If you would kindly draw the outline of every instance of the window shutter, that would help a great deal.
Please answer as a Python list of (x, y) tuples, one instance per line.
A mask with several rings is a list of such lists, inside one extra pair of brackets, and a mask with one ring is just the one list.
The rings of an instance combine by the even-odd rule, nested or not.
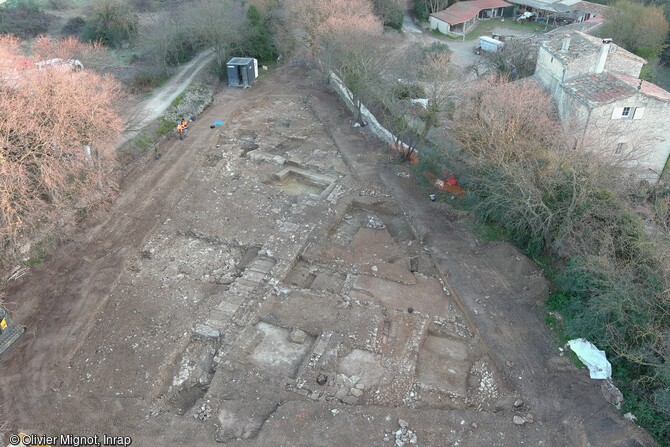
[(633, 117), (633, 119), (637, 120), (638, 119), (642, 119), (642, 118), (644, 114), (645, 108), (636, 108)]
[(616, 107), (613, 112), (612, 115), (611, 119), (621, 119), (622, 114), (624, 109), (623, 107)]

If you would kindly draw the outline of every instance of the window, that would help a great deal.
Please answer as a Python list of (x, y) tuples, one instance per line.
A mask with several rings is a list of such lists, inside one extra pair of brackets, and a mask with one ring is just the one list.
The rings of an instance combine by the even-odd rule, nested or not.
[(615, 155), (621, 155), (626, 149), (627, 143), (623, 142), (619, 143), (618, 143), (615, 151)]
[(644, 107), (615, 107), (613, 111), (611, 119), (642, 119), (644, 112)]

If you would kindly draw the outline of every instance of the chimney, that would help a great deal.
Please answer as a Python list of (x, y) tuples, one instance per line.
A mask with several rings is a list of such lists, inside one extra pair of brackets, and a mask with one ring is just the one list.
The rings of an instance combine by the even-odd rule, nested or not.
[(600, 74), (604, 71), (608, 55), (610, 50), (612, 39), (608, 38), (602, 39), (602, 44), (599, 55), (595, 71), (596, 74)]
[(561, 51), (566, 52), (568, 51), (571, 41), (571, 37), (568, 33), (568, 35), (565, 35), (562, 41), (562, 44)]

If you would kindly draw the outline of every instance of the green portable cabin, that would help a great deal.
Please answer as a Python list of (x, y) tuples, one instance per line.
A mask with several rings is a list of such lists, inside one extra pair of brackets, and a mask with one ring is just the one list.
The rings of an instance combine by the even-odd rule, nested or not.
[(258, 64), (256, 59), (244, 57), (234, 57), (227, 64), (227, 71), (228, 85), (232, 87), (243, 87), (245, 88), (250, 86), (258, 76)]

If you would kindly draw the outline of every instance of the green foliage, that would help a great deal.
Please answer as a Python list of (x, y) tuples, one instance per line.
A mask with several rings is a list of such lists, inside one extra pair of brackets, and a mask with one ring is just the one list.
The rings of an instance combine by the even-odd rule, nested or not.
[(429, 15), (427, 1), (425, 0), (415, 0), (413, 6), (412, 10), (414, 14), (419, 21), (426, 22), (429, 20)]
[(200, 49), (200, 47), (197, 42), (193, 39), (189, 33), (184, 31), (178, 31), (171, 34), (169, 44), (168, 42), (169, 49), (165, 55), (164, 61), (167, 66), (176, 66), (189, 61), (197, 54)]
[(131, 87), (134, 93), (145, 93), (149, 92), (163, 83), (167, 78), (165, 71), (160, 71), (153, 69), (149, 69), (138, 72), (134, 75), (131, 81)]
[(505, 238), (505, 230), (497, 224), (477, 221), (474, 226), (474, 230), (475, 234), (479, 236), (483, 240), (491, 242), (501, 240)]
[(77, 16), (69, 19), (63, 27), (61, 33), (65, 36), (80, 36), (86, 24), (84, 18)]
[(653, 60), (651, 64), (649, 63), (644, 65), (641, 70), (639, 77), (643, 80), (653, 83), (657, 83), (657, 75), (658, 71), (657, 60)]
[(154, 0), (130, 0), (129, 3), (133, 10), (140, 12), (150, 12), (156, 9), (156, 5)]
[(568, 308), (569, 304), (571, 300), (570, 295), (560, 291), (555, 291), (549, 295), (549, 298), (545, 301), (545, 305), (549, 311), (563, 311)]
[(146, 60), (158, 70), (167, 73), (169, 67), (184, 63), (191, 59), (202, 47), (202, 43), (198, 41), (197, 34), (192, 28), (193, 24), (185, 19), (190, 18), (181, 15), (165, 14), (158, 17), (146, 26), (144, 35), (141, 41), (142, 49), (142, 58)]
[(155, 132), (157, 137), (161, 137), (173, 131), (176, 127), (176, 123), (163, 117), (160, 117), (159, 124)]
[(42, 264), (44, 260), (44, 258), (40, 257), (33, 257), (23, 262), (26, 267), (33, 267), (33, 266)]
[(275, 47), (270, 34), (266, 19), (262, 17), (260, 12), (256, 6), (251, 5), (247, 11), (248, 29), (247, 27), (248, 37), (244, 50), (244, 54), (248, 56), (254, 57), (262, 61), (268, 61), (276, 59), (278, 55), (277, 49)]
[(613, 38), (614, 42), (619, 44), (628, 50), (646, 58), (657, 58), (663, 51), (670, 28), (662, 6), (647, 5), (629, 0), (618, 0), (608, 12), (608, 19), (599, 32), (600, 36)]
[(15, 6), (0, 8), (0, 33), (5, 34), (13, 34), (18, 37), (25, 39), (35, 37), (39, 35), (47, 33), (49, 26), (53, 19), (52, 15), (44, 13), (36, 2), (28, 1), (15, 2)]
[(400, 4), (397, 0), (372, 0), (374, 14), (378, 16), (384, 25), (385, 26), (398, 30), (402, 30), (404, 14), (404, 11)]
[(68, 9), (71, 5), (69, 0), (48, 0), (48, 5), (50, 9), (57, 10), (64, 10)]
[(182, 92), (173, 100), (170, 107), (176, 107), (180, 105), (184, 100), (186, 95), (185, 96), (185, 92)]
[(442, 42), (432, 42), (432, 43), (421, 48), (421, 52), (422, 52), (424, 56), (434, 55), (439, 54), (447, 53), (451, 53), (451, 50), (447, 44)]
[(394, 85), (393, 90), (393, 96), (397, 99), (418, 99), (427, 97), (426, 93), (424, 89), (421, 85), (417, 84), (413, 84), (403, 83), (399, 82)]
[[(624, 395), (623, 412), (632, 412), (637, 418), (637, 423), (651, 432), (661, 445), (669, 445), (670, 441), (670, 413), (667, 408), (670, 408), (670, 402), (667, 389), (658, 392), (651, 401), (641, 398), (641, 394), (635, 390), (626, 388), (622, 390)], [(615, 376), (623, 376), (619, 370), (624, 368), (618, 365), (613, 365)]]
[(452, 120), (454, 118), (454, 114), (456, 110), (456, 102), (452, 100), (447, 100), (445, 104), (445, 113), (448, 119)]
[(562, 291), (553, 294), (547, 302), (548, 308), (559, 310), (566, 318), (565, 330), (568, 337), (585, 337), (608, 352), (613, 368), (613, 375), (624, 395), (624, 412), (631, 411), (638, 419), (638, 423), (650, 431), (663, 446), (670, 442), (670, 401), (667, 394), (670, 380), (668, 357), (667, 322), (668, 305), (666, 293), (656, 271), (641, 272), (630, 266), (612, 263), (604, 257), (593, 256), (571, 260), (557, 282)]
[(116, 48), (128, 43), (132, 43), (138, 35), (139, 21), (137, 14), (132, 11), (129, 5), (121, 0), (98, 0), (93, 4), (89, 14), (87, 24), (83, 32), (83, 39), (86, 41), (99, 41), (108, 46)]
[[(670, 240), (668, 212), (670, 201), (659, 189), (654, 199), (652, 190), (640, 191), (633, 195), (621, 187), (627, 182), (617, 177), (617, 169), (586, 155), (573, 152), (566, 154), (559, 145), (554, 146), (525, 121), (522, 127), (508, 127), (524, 115), (517, 112), (535, 106), (541, 99), (537, 94), (518, 102), (522, 92), (510, 90), (514, 95), (507, 97), (491, 97), (492, 91), (488, 90), (462, 107), (463, 114), (472, 114), (465, 133), (455, 125), (455, 134), (473, 156), (462, 180), (473, 211), (483, 222), (497, 224), (519, 246), (532, 255), (550, 255), (558, 271), (554, 279), (557, 290), (548, 299), (547, 306), (553, 313), (548, 316), (547, 323), (561, 333), (561, 338), (587, 338), (609, 354), (618, 386), (628, 396), (635, 396), (635, 407), (643, 416), (638, 420), (664, 445), (670, 444), (670, 399), (667, 391), (670, 385), (670, 302), (667, 292), (670, 288), (667, 248)], [(655, 217), (654, 232), (649, 231), (637, 210), (646, 205)], [(505, 98), (506, 114), (501, 115), (493, 105)], [(551, 122), (543, 120), (540, 129), (551, 129)], [(534, 111), (533, 115), (539, 123), (541, 113)], [(496, 135), (488, 139), (487, 132)], [(477, 121), (484, 114), (487, 119)]]
[(37, 13), (39, 12), (43, 12), (43, 8), (41, 3), (37, 0), (9, 0), (4, 3), (4, 7), (9, 9), (16, 8), (27, 10)]
[(135, 143), (138, 147), (141, 150), (145, 150), (152, 146), (154, 143), (150, 135), (144, 134), (142, 135), (136, 139)]

